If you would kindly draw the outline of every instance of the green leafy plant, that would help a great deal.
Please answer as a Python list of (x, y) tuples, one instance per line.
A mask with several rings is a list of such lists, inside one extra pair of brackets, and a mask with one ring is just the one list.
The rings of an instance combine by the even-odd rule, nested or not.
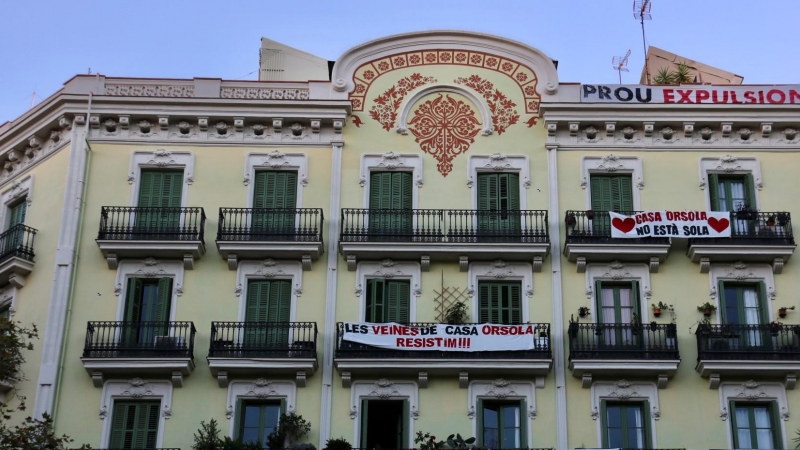
[(352, 450), (352, 446), (345, 438), (341, 437), (342, 438), (329, 439), (326, 444), (323, 450)]
[(459, 301), (452, 304), (446, 311), (444, 319), (447, 324), (462, 324), (466, 322), (468, 318), (468, 311), (466, 303)]
[[(194, 450), (216, 450), (221, 446), (222, 442), (219, 437), (220, 430), (219, 430), (217, 422), (215, 419), (211, 419), (208, 423), (201, 421), (200, 427), (194, 435), (194, 443), (191, 448)], [(237, 450), (242, 447), (237, 448), (233, 447)]]
[(800, 448), (800, 428), (798, 428), (795, 432), (797, 436), (792, 439), (792, 441), (796, 443), (795, 447), (793, 448), (797, 449)]
[(451, 434), (446, 440), (447, 446), (452, 449), (466, 449), (471, 447), (475, 442), (477, 438), (473, 437), (467, 439), (463, 439), (460, 434)]
[(697, 310), (707, 316), (716, 311), (717, 307), (709, 302), (705, 302), (705, 303), (697, 307)]
[(290, 414), (282, 414), (279, 419), (278, 427), (271, 433), (267, 437), (267, 446), (271, 449), (278, 449), (287, 447), (291, 447), (293, 443), (307, 435), (311, 427), (310, 423), (304, 420), (302, 416), (292, 413)]
[(694, 81), (694, 77), (691, 72), (691, 69), (685, 62), (677, 63), (675, 70), (670, 70), (666, 68), (659, 69), (653, 79), (653, 83), (660, 85), (676, 85), (684, 83), (690, 83)]
[(33, 345), (30, 341), (38, 338), (38, 330), (34, 324), (29, 328), (21, 326), (21, 323), (12, 321), (4, 318), (0, 318), (0, 358), (0, 380), (12, 385), (24, 380), (24, 375), (21, 371), (21, 367), (26, 361), (22, 350), (33, 350)]

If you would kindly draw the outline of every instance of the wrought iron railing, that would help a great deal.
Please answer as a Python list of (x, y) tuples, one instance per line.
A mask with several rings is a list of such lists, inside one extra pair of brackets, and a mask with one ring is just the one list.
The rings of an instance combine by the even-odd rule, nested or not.
[[(92, 448), (91, 450), (181, 450), (181, 448), (174, 448), (152, 447), (146, 447), (124, 448), (115, 448), (100, 448), (96, 449)], [(218, 450), (227, 450), (224, 446), (220, 446)]]
[(438, 210), (408, 209), (383, 210), (379, 209), (358, 209), (344, 208), (341, 215), (342, 224), (340, 238), (341, 242), (379, 242), (484, 243), (498, 242), (503, 243), (549, 243), (547, 211), (543, 210)]
[[(608, 211), (578, 211), (568, 210), (565, 214), (566, 238), (566, 243), (572, 243), (576, 244), (587, 243), (628, 243), (632, 244), (644, 242), (655, 244), (660, 243), (669, 243), (669, 238), (663, 237), (652, 237), (617, 239), (611, 237), (612, 222)], [(624, 215), (634, 215), (641, 211), (615, 211), (616, 213)]]
[(18, 257), (33, 262), (34, 258), (33, 244), (37, 230), (26, 226), (23, 224), (18, 224), (11, 227), (0, 235), (0, 263), (12, 257)]
[[(397, 350), (381, 348), (344, 340), (344, 323), (340, 322), (337, 325), (337, 339), (335, 356), (341, 358), (364, 358), (368, 359), (383, 358), (414, 359), (418, 358), (431, 359), (551, 359), (552, 357), (550, 342), (550, 323), (534, 323), (518, 324), (525, 326), (529, 325), (534, 327), (534, 333), (530, 338), (533, 342), (533, 350), (487, 351), (472, 352), (468, 351), (453, 351)], [(435, 323), (408, 323), (409, 327), (428, 327), (438, 325)]]
[(784, 212), (735, 211), (730, 213), (731, 238), (716, 238), (690, 239), (690, 245), (694, 243), (711, 244), (729, 244), (734, 243), (738, 245), (793, 245), (794, 241), (790, 213)]
[(208, 357), (245, 358), (316, 358), (316, 344), (318, 331), (316, 322), (211, 322), (211, 341)]
[(180, 208), (158, 207), (125, 207), (107, 206), (101, 208), (101, 219), (98, 240), (163, 240), (204, 241), (205, 214), (203, 208), (195, 207)]
[(88, 322), (83, 358), (145, 357), (165, 358), (186, 357), (193, 358), (193, 349), (196, 330), (192, 322), (160, 322)]
[(217, 241), (281, 241), (304, 242), (323, 242), (323, 228), (324, 218), (322, 209), (316, 208), (293, 208), (271, 209), (236, 208), (219, 208), (219, 225), (217, 237)]
[(670, 360), (679, 359), (677, 328), (675, 324), (615, 324), (583, 323), (571, 322), (568, 328), (570, 355), (570, 360), (581, 359), (624, 359), (647, 360)]
[(777, 323), (748, 325), (744, 324), (732, 324), (714, 325), (701, 323), (695, 332), (698, 346), (698, 360), (800, 360), (800, 325), (790, 325)]

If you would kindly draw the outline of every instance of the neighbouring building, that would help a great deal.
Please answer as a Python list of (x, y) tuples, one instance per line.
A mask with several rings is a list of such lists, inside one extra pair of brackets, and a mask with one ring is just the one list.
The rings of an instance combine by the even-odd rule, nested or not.
[(675, 71), (680, 63), (688, 67), (693, 78), (692, 82), (700, 84), (725, 85), (741, 85), (744, 79), (742, 76), (687, 58), (681, 56), (653, 46), (648, 46), (645, 65), (642, 70), (640, 83), (646, 84), (648, 72), (651, 80), (660, 70)]
[(790, 214), (800, 211), (795, 168), (800, 162), (800, 86), (619, 86), (560, 82), (553, 59), (531, 46), (500, 37), (461, 31), (428, 31), (385, 37), (346, 50), (328, 72), (327, 61), (264, 39), (259, 81), (113, 78), (99, 75), (77, 76), (24, 115), (0, 127), (0, 250), (0, 313), (40, 327), (42, 334), (23, 369), (28, 379), (15, 387), (37, 414), (53, 413), (57, 430), (97, 449), (189, 449), (200, 422), (216, 418), (226, 436), (263, 439), (275, 428), (279, 414), (298, 413), (313, 424), (305, 441), (323, 448), (329, 438), (344, 437), (356, 448), (413, 448), (416, 431), (473, 436), (485, 448), (788, 448), (796, 432), (800, 402), (795, 390), (800, 364), (799, 274)]

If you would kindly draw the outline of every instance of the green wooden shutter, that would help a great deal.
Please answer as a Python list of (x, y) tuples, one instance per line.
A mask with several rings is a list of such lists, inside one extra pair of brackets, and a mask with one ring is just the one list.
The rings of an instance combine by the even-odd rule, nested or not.
[(605, 400), (601, 400), (600, 411), (601, 418), (602, 440), (602, 448), (608, 448), (609, 444), (608, 428), (607, 405)]
[[(742, 448), (738, 438), (738, 427), (736, 409), (736, 403), (733, 401), (729, 401), (728, 405), (728, 409), (729, 413), (728, 415), (731, 419), (731, 423), (733, 439), (733, 448), (736, 449)], [(749, 448), (750, 442), (746, 443)]]
[(756, 199), (755, 192), (753, 175), (749, 173), (744, 176), (745, 194), (745, 201), (751, 210), (756, 211)]
[(633, 313), (637, 315), (641, 321), (642, 317), (640, 305), (639, 292), (639, 288), (638, 281), (631, 281), (631, 298), (633, 309)]
[(256, 172), (254, 181), (253, 202), (253, 208), (264, 208), (266, 203), (266, 187), (268, 172)]
[(260, 211), (254, 212), (253, 227), (258, 228), (271, 228), (277, 231), (294, 227), (295, 215), (293, 211), (286, 211), (296, 209), (297, 189), (297, 173), (286, 171), (274, 171), (268, 172), (256, 172), (254, 187), (253, 209), (276, 209), (284, 211)]
[(777, 401), (771, 401), (769, 407), (770, 405), (770, 425), (772, 429), (773, 439), (773, 448), (781, 448), (783, 440), (782, 441), (781, 428), (779, 424), (780, 414), (779, 407)]
[(476, 410), (477, 430), (476, 443), (476, 447), (480, 448), (483, 446), (484, 436), (484, 432), (483, 403), (482, 399), (478, 398), (475, 405)]
[[(411, 172), (373, 172), (370, 176), (370, 210), (412, 210), (413, 177)], [(398, 231), (408, 231), (412, 225), (412, 218), (411, 213), (397, 213), (372, 213), (369, 217), (370, 228), (373, 232), (377, 230), (392, 234)]]
[(596, 323), (603, 323), (603, 315), (604, 317), (602, 306), (602, 281), (596, 279), (595, 284), (595, 291), (594, 289), (596, 303), (595, 308), (596, 313), (595, 314)]
[(402, 433), (401, 437), (400, 448), (406, 449), (409, 448), (408, 436), (410, 411), (409, 404), (409, 399), (403, 400), (402, 419)]
[(634, 210), (632, 194), (632, 186), (631, 177), (627, 176), (620, 176), (615, 178), (619, 184), (619, 204), (618, 209), (621, 211), (625, 211), (629, 212)]
[(172, 292), (172, 278), (166, 277), (158, 279), (158, 300), (156, 310), (156, 321), (169, 321), (169, 314), (171, 306)]
[[(114, 448), (124, 448), (126, 444), (125, 440), (126, 434), (126, 425), (128, 422), (127, 416), (129, 403), (115, 402), (114, 405), (112, 419), (112, 427), (109, 447)], [(130, 445), (130, 440), (127, 444)]]
[(114, 448), (153, 448), (156, 444), (159, 420), (160, 402), (115, 402), (113, 411), (111, 437), (109, 447)]
[(361, 402), (361, 415), (360, 419), (361, 423), (361, 435), (360, 437), (361, 441), (358, 447), (363, 448), (367, 448), (368, 424), (368, 414), (369, 400), (363, 399)]
[(491, 318), (491, 303), (490, 299), (491, 291), (489, 283), (479, 283), (479, 323), (489, 323)]
[(245, 318), (245, 322), (265, 322), (267, 313), (268, 292), (265, 291), (263, 295), (261, 289), (263, 282), (257, 281), (251, 281), (248, 283), (247, 292)]
[(511, 320), (511, 324), (519, 324), (522, 322), (521, 313), (521, 285), (515, 283), (510, 286), (509, 290), (511, 298), (510, 297), (511, 312), (510, 316)]
[[(593, 211), (607, 211), (610, 207), (610, 189), (606, 185), (609, 180), (605, 177), (590, 176), (591, 202), (591, 206)], [(609, 193), (607, 198), (605, 193)]]
[(136, 422), (136, 428), (134, 432), (133, 448), (151, 448), (155, 445), (156, 441), (158, 427), (160, 403), (143, 403), (138, 405), (139, 409)]
[(239, 439), (243, 438), (242, 428), (244, 421), (242, 416), (244, 415), (244, 402), (240, 397), (236, 397), (236, 402), (234, 418), (234, 439)]
[(26, 216), (27, 205), (26, 201), (23, 201), (10, 208), (10, 215), (9, 228), (19, 224), (24, 224)]
[(126, 322), (139, 322), (141, 317), (141, 305), (143, 285), (142, 280), (137, 278), (130, 278), (128, 281), (126, 305), (124, 320)]
[(410, 283), (403, 281), (388, 281), (386, 284), (386, 290), (384, 291), (386, 296), (387, 313), (386, 322), (409, 323), (410, 289)]
[(519, 196), (520, 192), (519, 187), (519, 179), (518, 174), (514, 173), (507, 173), (503, 174), (506, 181), (507, 187), (507, 210), (520, 210), (520, 200)]
[(644, 436), (644, 442), (645, 448), (652, 449), (652, 431), (650, 427), (651, 423), (650, 418), (650, 406), (648, 400), (644, 400), (641, 405), (642, 409), (642, 420)]
[(520, 411), (519, 418), (520, 416), (519, 443), (519, 448), (529, 448), (527, 444), (527, 429), (529, 421), (527, 414), (527, 403), (525, 399), (521, 399), (520, 402)]
[[(770, 322), (769, 318), (768, 309), (769, 305), (767, 301), (767, 291), (766, 286), (764, 281), (758, 281), (758, 305), (762, 323), (767, 324)], [(771, 339), (768, 339), (768, 343), (772, 344), (771, 343)]]
[(727, 299), (725, 293), (725, 282), (722, 280), (718, 280), (718, 294), (717, 296), (718, 302), (717, 306), (720, 311), (721, 323), (728, 323), (727, 314)]
[(386, 322), (386, 317), (385, 290), (386, 288), (384, 279), (375, 278), (367, 280), (367, 298), (366, 321), (374, 323), (382, 323)]
[(152, 207), (151, 201), (155, 189), (154, 184), (156, 181), (157, 172), (147, 171), (142, 171), (141, 175), (140, 188), (138, 203), (138, 207)]
[(267, 339), (270, 346), (281, 347), (288, 344), (291, 297), (291, 282), (286, 280), (269, 281), (269, 307), (268, 322), (270, 322)]
[(707, 174), (707, 183), (708, 187), (709, 199), (712, 211), (720, 211), (719, 204), (719, 194), (718, 190), (719, 186), (719, 176), (716, 174)]

